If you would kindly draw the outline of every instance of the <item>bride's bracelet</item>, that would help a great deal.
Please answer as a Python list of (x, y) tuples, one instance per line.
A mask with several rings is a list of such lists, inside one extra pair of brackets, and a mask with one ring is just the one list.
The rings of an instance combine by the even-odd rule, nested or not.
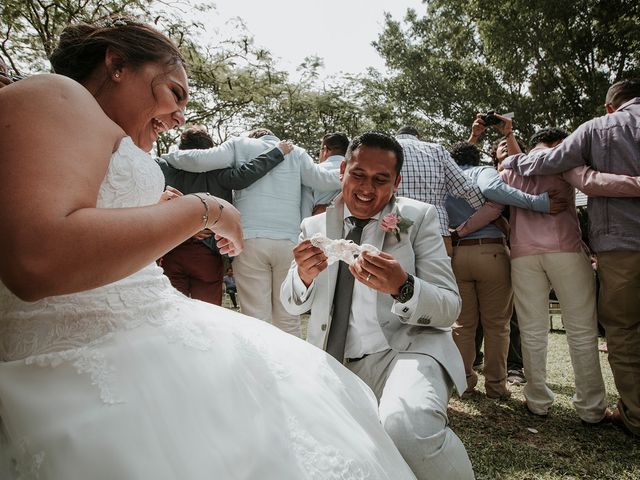
[(216, 199), (219, 209), (219, 214), (217, 218), (211, 225), (209, 228), (214, 227), (218, 222), (221, 219), (224, 207), (224, 205), (217, 199)]
[(207, 192), (195, 193), (189, 194), (197, 197), (203, 205), (205, 210), (202, 217), (203, 223), (203, 229), (210, 229), (216, 225), (221, 218), (223, 212), (224, 206), (221, 202), (216, 199), (220, 211), (218, 216), (214, 222), (210, 225), (208, 225), (209, 221), (209, 206), (205, 198), (202, 197), (203, 194), (207, 197), (212, 197), (214, 196)]
[[(207, 228), (207, 226), (209, 219), (209, 207), (207, 202), (205, 198), (203, 198), (200, 194), (196, 193), (193, 193), (189, 195), (191, 195), (197, 197), (203, 205), (204, 207), (204, 214), (202, 215), (203, 225), (203, 230)], [(212, 196), (210, 194), (205, 192), (204, 195), (208, 196)]]

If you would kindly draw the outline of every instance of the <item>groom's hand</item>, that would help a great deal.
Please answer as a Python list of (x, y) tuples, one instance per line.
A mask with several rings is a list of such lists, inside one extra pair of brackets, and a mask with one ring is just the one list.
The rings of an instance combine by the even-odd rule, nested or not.
[(363, 251), (351, 266), (350, 270), (356, 279), (367, 286), (380, 292), (395, 295), (399, 293), (400, 288), (407, 279), (407, 273), (400, 264), (393, 256), (383, 252), (375, 254)]
[(319, 273), (326, 269), (328, 265), (326, 256), (321, 249), (312, 245), (310, 240), (304, 240), (294, 247), (293, 252), (295, 261), (297, 265), (298, 275), (307, 288)]

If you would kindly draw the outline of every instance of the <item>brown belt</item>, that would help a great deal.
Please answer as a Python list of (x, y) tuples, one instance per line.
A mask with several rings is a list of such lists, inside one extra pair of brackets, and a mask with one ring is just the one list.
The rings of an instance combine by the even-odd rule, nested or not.
[(456, 247), (461, 246), (467, 246), (489, 244), (500, 244), (504, 245), (506, 241), (502, 238), (479, 238), (475, 239), (463, 239), (455, 241), (453, 245)]

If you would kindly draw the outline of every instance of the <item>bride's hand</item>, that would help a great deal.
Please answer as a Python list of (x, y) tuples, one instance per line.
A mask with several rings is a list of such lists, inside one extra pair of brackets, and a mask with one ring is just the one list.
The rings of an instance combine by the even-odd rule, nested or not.
[[(237, 256), (243, 249), (243, 235), (240, 212), (232, 205), (219, 197), (206, 197), (209, 204), (209, 211), (211, 216), (209, 229), (214, 232), (218, 248), (221, 254), (226, 254), (230, 256)], [(218, 218), (215, 212), (220, 212)]]
[(162, 194), (158, 203), (170, 200), (176, 197), (183, 196), (182, 192), (181, 192), (175, 188), (167, 185), (165, 190)]

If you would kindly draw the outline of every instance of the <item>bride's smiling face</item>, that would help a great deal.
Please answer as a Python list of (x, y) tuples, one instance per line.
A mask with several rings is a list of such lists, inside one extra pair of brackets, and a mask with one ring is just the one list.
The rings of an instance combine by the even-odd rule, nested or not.
[(188, 91), (187, 76), (184, 68), (181, 63), (170, 65), (157, 62), (150, 62), (136, 68), (124, 66), (113, 73), (111, 79), (117, 84), (117, 107), (111, 111), (110, 115), (133, 140), (137, 146), (146, 151), (150, 151), (159, 134), (164, 131), (183, 125), (185, 121), (184, 110), (188, 100)]

